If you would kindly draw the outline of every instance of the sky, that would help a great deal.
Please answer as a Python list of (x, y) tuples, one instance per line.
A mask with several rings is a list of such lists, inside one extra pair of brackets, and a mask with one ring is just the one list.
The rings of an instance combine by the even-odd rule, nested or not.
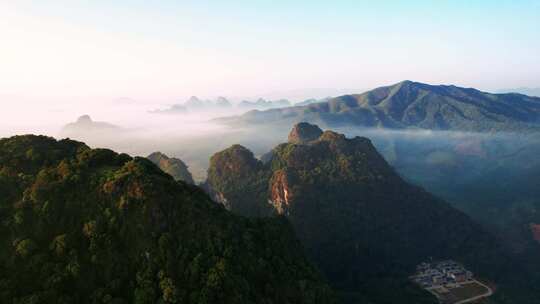
[(188, 96), (248, 96), (305, 89), (324, 88), (357, 91), (395, 83), (405, 79), (436, 84), (452, 84), (491, 91), (517, 87), (540, 87), (540, 1), (482, 1), (275, 1), (154, 1), (0, 0), (0, 103), (9, 106), (47, 105), (60, 107), (65, 104), (84, 108), (103, 102), (127, 97), (136, 100), (169, 101)]

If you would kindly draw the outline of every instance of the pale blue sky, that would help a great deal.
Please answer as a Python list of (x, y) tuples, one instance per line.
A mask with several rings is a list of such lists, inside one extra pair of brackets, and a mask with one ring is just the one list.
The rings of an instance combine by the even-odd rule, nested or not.
[(0, 0), (0, 34), (3, 38), (0, 56), (0, 95), (66, 99), (72, 96), (113, 98), (123, 96), (138, 98), (171, 98), (190, 95), (224, 95), (241, 96), (306, 88), (364, 89), (393, 83), (406, 79), (438, 84), (453, 84), (489, 90), (516, 87), (540, 87), (540, 1), (254, 1), (22, 1)]

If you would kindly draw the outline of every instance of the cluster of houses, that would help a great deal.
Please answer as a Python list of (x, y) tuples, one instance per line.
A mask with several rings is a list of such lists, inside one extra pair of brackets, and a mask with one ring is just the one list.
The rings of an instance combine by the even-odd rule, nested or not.
[(456, 287), (465, 282), (473, 280), (473, 273), (464, 268), (464, 266), (452, 260), (446, 260), (444, 261), (429, 263), (422, 263), (417, 266), (416, 274), (410, 277), (412, 281), (420, 285), (424, 288), (431, 288), (443, 286), (448, 287)]

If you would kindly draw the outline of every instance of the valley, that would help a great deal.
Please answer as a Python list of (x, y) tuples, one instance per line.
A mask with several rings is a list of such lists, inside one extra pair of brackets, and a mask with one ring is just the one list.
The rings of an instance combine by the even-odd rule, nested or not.
[(540, 0), (492, 1), (277, 1), (72, 1), (0, 0), (0, 304), (540, 304), (540, 38)]

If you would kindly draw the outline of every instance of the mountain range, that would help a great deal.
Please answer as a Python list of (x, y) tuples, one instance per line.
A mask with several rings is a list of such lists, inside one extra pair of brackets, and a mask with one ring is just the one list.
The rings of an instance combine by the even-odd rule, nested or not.
[(249, 112), (240, 116), (217, 119), (218, 122), (232, 125), (291, 124), (305, 121), (329, 127), (354, 126), (396, 129), (422, 129), (479, 132), (540, 130), (540, 98), (515, 93), (495, 94), (484, 92), (471, 88), (465, 88), (449, 85), (432, 85), (409, 81), (404, 81), (393, 85), (377, 88), (361, 94), (339, 96), (324, 102), (302, 106)]
[(209, 111), (219, 111), (230, 110), (234, 108), (245, 110), (261, 110), (291, 106), (291, 102), (285, 99), (273, 100), (267, 100), (263, 98), (259, 98), (253, 101), (247, 100), (243, 100), (238, 103), (233, 103), (226, 98), (221, 96), (213, 100), (206, 100), (200, 99), (196, 96), (192, 96), (187, 101), (182, 104), (175, 104), (166, 109), (155, 110), (150, 112), (157, 114), (182, 114)]
[(281, 99), (273, 101), (268, 101), (263, 98), (260, 98), (255, 101), (251, 101), (245, 100), (241, 101), (238, 105), (239, 107), (251, 109), (264, 109), (280, 107), (287, 107), (291, 105), (290, 101), (289, 101), (285, 99)]

